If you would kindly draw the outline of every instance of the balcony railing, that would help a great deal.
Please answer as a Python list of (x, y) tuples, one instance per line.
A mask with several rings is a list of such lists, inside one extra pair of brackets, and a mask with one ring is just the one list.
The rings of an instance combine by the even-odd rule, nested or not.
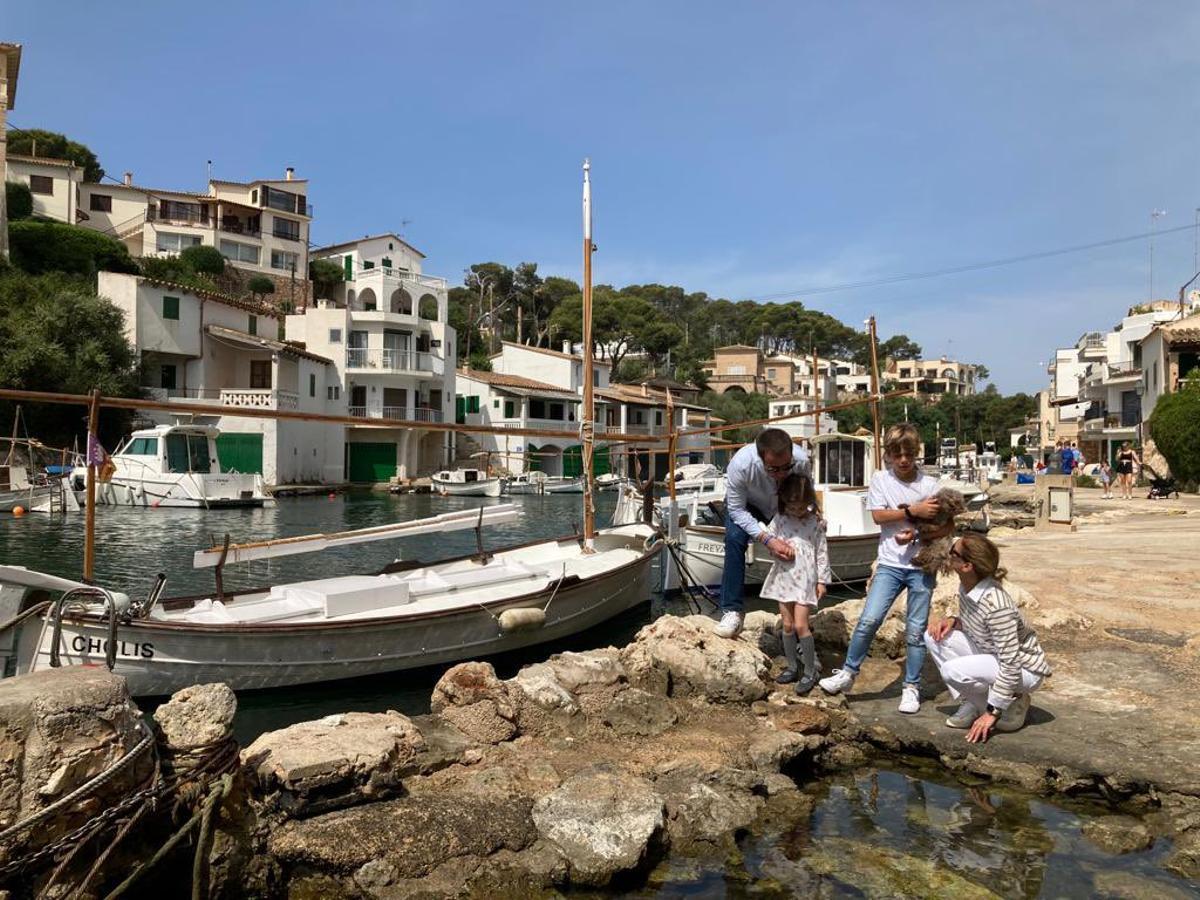
[(348, 348), (347, 353), (347, 368), (373, 370), (381, 372), (431, 372), (437, 375), (444, 375), (444, 358), (428, 352), (397, 349), (380, 349)]
[(426, 288), (443, 291), (447, 290), (447, 283), (445, 279), (411, 272), (407, 270), (391, 267), (373, 266), (375, 267), (359, 269), (352, 277), (353, 280), (360, 280), (375, 277), (389, 277), (412, 282)]
[(391, 419), (409, 421), (439, 423), (443, 421), (441, 410), (421, 407), (410, 409), (403, 407), (386, 406), (381, 407), (352, 406), (348, 408), (348, 413), (351, 417)]
[(142, 386), (141, 389), (149, 400), (164, 401), (172, 399), (209, 400), (218, 401), (222, 392), (218, 389), (188, 388), (167, 388), (156, 386)]
[(218, 228), (223, 232), (256, 238), (261, 238), (261, 228), (253, 228), (236, 220), (224, 219)]
[(220, 400), (223, 405), (247, 408), (264, 409), (297, 410), (300, 396), (294, 392), (284, 390), (262, 389), (225, 389), (220, 391)]

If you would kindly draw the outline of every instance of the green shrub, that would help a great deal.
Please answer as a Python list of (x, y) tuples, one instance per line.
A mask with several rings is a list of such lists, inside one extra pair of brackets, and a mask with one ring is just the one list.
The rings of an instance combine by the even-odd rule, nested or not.
[(1178, 392), (1161, 396), (1156, 403), (1152, 414), (1148, 422), (1151, 435), (1159, 451), (1167, 461), (1173, 475), (1182, 482), (1194, 484), (1200, 481), (1200, 387), (1193, 384)]
[(273, 294), (275, 291), (275, 284), (271, 279), (261, 275), (256, 275), (248, 280), (246, 287), (251, 293), (260, 298), (265, 295)]
[(19, 182), (9, 181), (5, 183), (6, 203), (6, 211), (7, 217), (10, 222), (29, 218), (33, 212), (33, 196), (29, 185)]
[(216, 276), (220, 275), (225, 271), (226, 262), (224, 257), (217, 248), (209, 245), (200, 244), (185, 248), (179, 255), (179, 260), (195, 273)]
[(125, 245), (112, 238), (92, 230), (57, 222), (17, 221), (9, 225), (10, 254), (14, 266), (34, 275), (52, 272), (59, 272), (94, 277), (98, 271), (111, 271), (135, 274), (140, 270)]
[(311, 261), (309, 269), (309, 277), (314, 285), (315, 297), (319, 299), (327, 299), (337, 286), (344, 281), (344, 269), (339, 265), (331, 260), (320, 259)]
[(1095, 488), (1099, 486), (1099, 482), (1094, 477), (1087, 475), (1081, 475), (1076, 478), (1075, 483), (1076, 487), (1087, 488)]

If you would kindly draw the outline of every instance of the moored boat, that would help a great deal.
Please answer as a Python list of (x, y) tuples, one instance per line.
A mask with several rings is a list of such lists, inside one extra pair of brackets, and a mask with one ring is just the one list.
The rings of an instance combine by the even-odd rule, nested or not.
[(475, 496), (500, 497), (502, 490), (502, 482), (498, 477), (490, 476), (486, 471), (470, 468), (439, 471), (430, 476), (433, 492), (443, 496)]
[[(260, 474), (222, 472), (215, 443), (220, 431), (211, 425), (175, 424), (137, 430), (109, 457), (114, 467), (110, 479), (96, 481), (96, 502), (103, 504), (154, 507), (212, 508), (264, 506), (273, 503)], [(71, 475), (72, 487), (82, 502), (86, 483), (86, 467), (76, 466)]]

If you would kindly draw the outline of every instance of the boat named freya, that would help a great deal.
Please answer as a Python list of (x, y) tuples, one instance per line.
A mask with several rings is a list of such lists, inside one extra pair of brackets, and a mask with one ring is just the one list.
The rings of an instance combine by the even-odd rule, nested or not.
[[(110, 457), (114, 469), (108, 481), (98, 480), (96, 486), (96, 502), (104, 504), (155, 507), (211, 508), (261, 506), (273, 503), (260, 474), (221, 471), (215, 440), (220, 432), (215, 427), (195, 424), (175, 424), (137, 430)], [(82, 502), (86, 485), (86, 467), (76, 466), (71, 475), (72, 487)]]
[(497, 477), (491, 476), (485, 471), (472, 468), (455, 469), (439, 471), (430, 476), (433, 493), (445, 496), (475, 496), (500, 497), (502, 490), (502, 481)]

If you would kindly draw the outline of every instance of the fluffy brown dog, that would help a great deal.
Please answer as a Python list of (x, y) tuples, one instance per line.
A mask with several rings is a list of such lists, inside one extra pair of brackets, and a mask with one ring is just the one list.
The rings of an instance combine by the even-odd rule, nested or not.
[(939, 510), (935, 519), (923, 519), (914, 527), (921, 545), (912, 562), (924, 571), (931, 574), (948, 574), (952, 571), (950, 564), (950, 552), (955, 539), (954, 522), (957, 515), (965, 511), (966, 506), (962, 493), (951, 488), (941, 488), (934, 497), (939, 501)]

